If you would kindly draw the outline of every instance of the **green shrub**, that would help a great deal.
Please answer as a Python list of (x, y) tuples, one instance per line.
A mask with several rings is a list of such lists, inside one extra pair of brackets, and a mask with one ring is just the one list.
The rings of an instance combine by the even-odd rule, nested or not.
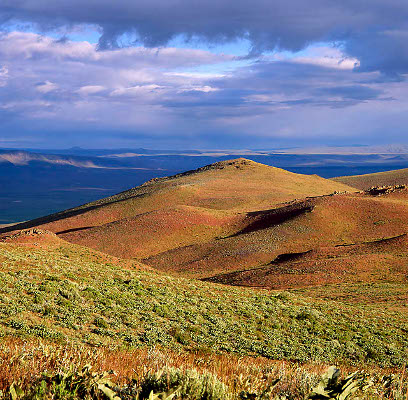
[(195, 370), (187, 370), (183, 371), (175, 368), (168, 368), (156, 373), (147, 375), (145, 379), (140, 384), (140, 400), (148, 399), (151, 393), (161, 393), (162, 395), (174, 393), (175, 397), (180, 399), (199, 400), (217, 400), (224, 399), (226, 400), (231, 398), (228, 387), (211, 374), (207, 372), (200, 374)]

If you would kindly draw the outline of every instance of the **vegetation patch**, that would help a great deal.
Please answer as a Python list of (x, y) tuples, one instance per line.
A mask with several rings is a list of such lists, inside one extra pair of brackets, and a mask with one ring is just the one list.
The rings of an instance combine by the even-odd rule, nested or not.
[(286, 292), (272, 292), (230, 287), (166, 276), (158, 273), (106, 262), (89, 250), (71, 244), (48, 250), (27, 248), (3, 243), (0, 249), (1, 264), (0, 275), (0, 336), (34, 337), (63, 342), (73, 341), (99, 346), (153, 347), (157, 345), (171, 349), (193, 352), (226, 353), (263, 356), (272, 359), (283, 359), (304, 362), (346, 363), (356, 365), (367, 364), (401, 367), (406, 364), (408, 344), (406, 320), (397, 313), (378, 315), (378, 311), (338, 302), (316, 300)]

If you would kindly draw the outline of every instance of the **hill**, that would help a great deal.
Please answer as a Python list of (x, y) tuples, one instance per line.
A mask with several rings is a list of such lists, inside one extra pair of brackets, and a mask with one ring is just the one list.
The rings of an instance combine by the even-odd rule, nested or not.
[[(302, 213), (297, 212), (294, 217), (276, 221), (266, 211), (250, 214), (246, 219), (245, 228), (235, 234), (198, 244), (176, 248), (147, 258), (143, 262), (157, 269), (185, 276), (204, 278), (235, 271), (250, 270), (259, 275), (266, 266), (270, 265), (268, 279), (258, 277), (256, 282), (251, 280), (255, 286), (281, 288), (357, 280), (374, 281), (378, 279), (385, 267), (377, 256), (379, 273), (366, 274), (368, 258), (363, 256), (359, 259), (346, 253), (335, 257), (327, 256), (329, 261), (313, 260), (312, 263), (319, 262), (320, 267), (305, 271), (292, 268), (293, 261), (288, 262), (287, 271), (274, 264), (275, 260), (285, 254), (308, 252), (308, 257), (320, 255), (325, 251), (338, 246), (364, 242), (374, 242), (373, 246), (366, 249), (373, 252), (378, 240), (407, 233), (408, 203), (408, 194), (406, 189), (383, 196), (372, 196), (361, 193), (326, 196), (295, 203)], [(393, 249), (395, 266), (405, 267), (407, 254), (404, 247)], [(328, 268), (334, 261), (341, 264), (341, 268)], [(391, 274), (386, 277), (391, 280), (400, 279)], [(287, 211), (294, 204), (280, 208)], [(379, 247), (377, 253), (381, 253), (383, 248)], [(257, 220), (257, 226), (250, 221)], [(287, 279), (280, 279), (284, 273)]]
[(202, 168), (166, 178), (154, 179), (140, 186), (107, 198), (59, 213), (0, 230), (2, 232), (33, 227), (39, 227), (53, 232), (67, 241), (88, 246), (115, 256), (126, 258), (146, 259), (160, 253), (181, 247), (205, 243), (219, 237), (229, 236), (241, 231), (256, 218), (254, 213), (259, 211), (287, 207), (282, 203), (311, 196), (327, 195), (336, 191), (354, 190), (348, 186), (318, 177), (297, 174), (244, 159), (239, 159), (215, 163)]
[(372, 187), (377, 186), (389, 186), (404, 185), (408, 185), (408, 169), (398, 169), (400, 170), (395, 170), (362, 175), (346, 176), (331, 178), (333, 181), (345, 184), (363, 190), (367, 190)]
[(404, 283), (408, 274), (408, 254), (405, 250), (408, 244), (407, 233), (398, 236), (357, 243), (342, 244), (329, 247), (312, 248), (300, 252), (284, 253), (279, 255), (266, 265), (255, 268), (221, 274), (204, 280), (231, 285), (271, 288), (280, 288), (318, 286), (324, 284), (367, 282), (395, 282)]
[[(404, 369), (408, 355), (407, 321), (408, 191), (402, 188), (377, 197), (315, 176), (304, 176), (240, 159), (209, 166), (172, 177), (152, 180), (139, 187), (80, 207), (4, 229), (0, 237), (0, 336), (3, 342), (0, 353), (6, 372), (1, 379), (0, 388), (6, 393), (20, 381), (27, 393), (60, 390), (61, 376), (70, 377), (76, 382), (87, 376), (93, 384), (99, 375), (90, 373), (82, 364), (92, 362), (100, 371), (115, 370), (115, 389), (122, 396), (145, 379), (151, 385), (167, 373), (160, 368), (169, 366), (182, 368), (173, 373), (178, 377), (189, 376), (186, 366), (214, 373), (230, 388), (232, 398), (263, 398), (266, 388), (273, 384), (277, 393), (291, 394), (291, 398), (305, 398), (317, 381), (316, 371), (321, 371), (329, 364), (341, 365), (347, 371), (363, 368), (372, 375), (358, 375), (370, 381), (373, 397), (401, 398), (406, 391)], [(62, 375), (61, 368), (66, 360), (79, 366)], [(401, 377), (389, 374), (401, 371)], [(158, 374), (154, 379), (147, 370)]]
[[(334, 362), (398, 367), (406, 362), (408, 339), (404, 332), (406, 327), (406, 313), (387, 312), (387, 307), (369, 310), (357, 304), (344, 304), (340, 301), (323, 300), (285, 292), (272, 292), (225, 286), (168, 276), (145, 269), (141, 265), (113, 258), (83, 247), (61, 241), (50, 246), (34, 246), (29, 235), (22, 235), (16, 243), (11, 239), (0, 243), (0, 335), (5, 336), (17, 336), (23, 338), (40, 338), (63, 343), (84, 343), (95, 346), (118, 347), (158, 346), (175, 350), (232, 353), (244, 355), (260, 355), (273, 359), (283, 359), (305, 362), (315, 361), (329, 363)], [(37, 238), (38, 244), (45, 235), (41, 234)], [(25, 236), (28, 240), (28, 245), (20, 238)]]
[[(135, 188), (80, 207), (4, 229), (3, 232), (32, 227), (54, 233), (58, 239), (85, 246), (122, 259), (130, 259), (160, 271), (174, 275), (208, 280), (231, 285), (262, 287), (276, 289), (311, 287), (324, 284), (386, 281), (400, 284), (408, 272), (406, 246), (402, 243), (408, 230), (408, 192), (404, 189), (380, 196), (374, 196), (319, 177), (296, 174), (243, 159), (217, 163), (170, 177), (155, 179)], [(392, 237), (399, 237), (397, 246), (393, 244)]]

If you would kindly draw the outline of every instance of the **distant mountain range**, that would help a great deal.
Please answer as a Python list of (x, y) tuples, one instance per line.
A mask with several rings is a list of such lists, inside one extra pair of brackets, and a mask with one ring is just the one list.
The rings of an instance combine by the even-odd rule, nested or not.
[(111, 149), (89, 149), (78, 147), (73, 147), (66, 149), (20, 149), (30, 152), (45, 154), (88, 156), (127, 157), (141, 156), (164, 155), (203, 156), (211, 156), (216, 157), (237, 155), (242, 156), (246, 156), (250, 155), (254, 156), (277, 155), (281, 154), (296, 155), (369, 155), (387, 155), (404, 154), (408, 155), (408, 145), (404, 144), (394, 144), (390, 145), (356, 145), (334, 146), (285, 147), (272, 147), (268, 149), (208, 149), (204, 150), (194, 149), (182, 149), (178, 150), (170, 149), (123, 148)]

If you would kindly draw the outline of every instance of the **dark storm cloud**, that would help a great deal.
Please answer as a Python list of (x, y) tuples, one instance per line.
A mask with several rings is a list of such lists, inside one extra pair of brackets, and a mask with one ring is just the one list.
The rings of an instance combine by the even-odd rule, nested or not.
[(388, 75), (388, 79), (393, 77), (395, 81), (401, 79), (401, 75), (408, 73), (408, 30), (390, 29), (386, 29), (376, 32), (362, 33), (358, 34), (347, 42), (345, 50), (360, 60), (360, 65), (356, 70), (365, 72), (376, 71), (380, 71)]
[(408, 47), (406, 38), (408, 34), (408, 4), (406, 0), (272, 0), (140, 0), (136, 1), (120, 0), (63, 0), (51, 2), (47, 0), (2, 0), (0, 7), (0, 20), (4, 23), (16, 21), (34, 23), (46, 30), (83, 24), (93, 24), (101, 29), (99, 44), (102, 49), (116, 46), (119, 36), (125, 33), (134, 34), (145, 46), (156, 46), (165, 45), (170, 39), (183, 34), (187, 39), (195, 37), (214, 43), (244, 38), (249, 40), (254, 54), (267, 50), (284, 49), (297, 51), (314, 42), (325, 41), (339, 41), (343, 43), (348, 54), (359, 59), (361, 71), (378, 71), (396, 78), (408, 71)]

